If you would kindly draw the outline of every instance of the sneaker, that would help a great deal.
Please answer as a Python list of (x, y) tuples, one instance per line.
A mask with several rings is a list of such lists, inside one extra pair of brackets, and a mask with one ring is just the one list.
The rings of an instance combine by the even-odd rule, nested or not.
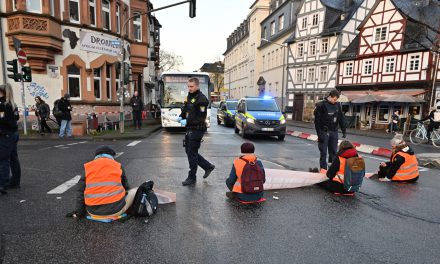
[(209, 169), (205, 171), (205, 173), (203, 177), (205, 180), (208, 176), (209, 178), (209, 176), (215, 168), (215, 165), (211, 165), (213, 166)]
[(379, 178), (379, 181), (384, 182), (390, 182), (391, 180), (389, 178), (385, 177), (383, 178)]
[(196, 179), (188, 177), (185, 181), (182, 182), (183, 187), (184, 186), (187, 186), (196, 184)]

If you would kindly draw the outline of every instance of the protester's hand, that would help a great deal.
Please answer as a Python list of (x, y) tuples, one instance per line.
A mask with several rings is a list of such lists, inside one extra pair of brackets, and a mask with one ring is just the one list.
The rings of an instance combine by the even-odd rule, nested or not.
[(178, 117), (177, 120), (178, 124), (179, 123), (182, 121), (182, 117)]
[(381, 167), (386, 167), (386, 163), (382, 162), (380, 164)]

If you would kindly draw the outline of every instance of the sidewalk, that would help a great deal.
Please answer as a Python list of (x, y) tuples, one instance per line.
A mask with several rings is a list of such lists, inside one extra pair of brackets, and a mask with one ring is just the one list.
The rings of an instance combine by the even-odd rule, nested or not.
[[(141, 130), (135, 130), (131, 122), (126, 122), (125, 133), (121, 134), (118, 130), (110, 130), (102, 132), (96, 135), (91, 135), (77, 136), (73, 138), (69, 138), (68, 140), (95, 140), (99, 141), (114, 140), (123, 140), (140, 139), (145, 138), (149, 136), (153, 133), (161, 129), (161, 124), (160, 119), (157, 120), (143, 120), (142, 126), (143, 125)], [(59, 140), (61, 141), (65, 139), (59, 139), (58, 133), (46, 134), (42, 136), (34, 131), (29, 134), (24, 136), (20, 130), (20, 140)]]

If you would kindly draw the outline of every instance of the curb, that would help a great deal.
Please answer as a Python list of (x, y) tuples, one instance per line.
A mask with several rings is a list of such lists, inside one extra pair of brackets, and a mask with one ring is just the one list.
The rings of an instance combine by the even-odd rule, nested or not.
[[(391, 157), (392, 151), (388, 149), (381, 147), (373, 146), (365, 144), (362, 144), (358, 142), (351, 142), (356, 148), (357, 151), (363, 153), (384, 157)], [(313, 134), (301, 132), (299, 131), (287, 130), (286, 134), (291, 136), (303, 139), (316, 142), (318, 141), (318, 136)], [(339, 140), (339, 144), (341, 141), (343, 140)]]

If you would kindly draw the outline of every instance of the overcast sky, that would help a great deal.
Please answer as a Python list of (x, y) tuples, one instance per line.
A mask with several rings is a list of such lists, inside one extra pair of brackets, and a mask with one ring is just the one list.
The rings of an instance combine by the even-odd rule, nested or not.
[[(172, 51), (183, 57), (184, 64), (180, 71), (191, 71), (198, 70), (206, 62), (213, 62), (225, 52), (226, 48), (226, 39), (240, 24), (245, 19), (254, 0), (197, 0), (197, 15), (194, 19), (189, 18), (189, 5), (187, 4), (156, 12), (155, 14), (162, 26), (161, 33), (161, 49), (168, 51)], [(151, 0), (155, 8), (160, 7), (181, 1), (182, 0)]]

